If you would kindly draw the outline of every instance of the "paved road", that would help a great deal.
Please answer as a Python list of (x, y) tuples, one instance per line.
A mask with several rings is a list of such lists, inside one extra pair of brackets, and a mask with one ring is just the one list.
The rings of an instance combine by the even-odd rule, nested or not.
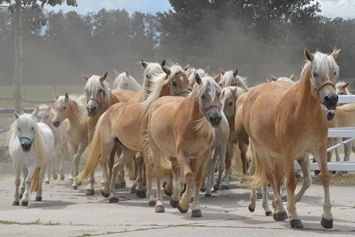
[[(15, 207), (11, 206), (14, 193), (14, 178), (12, 173), (0, 173), (0, 237), (15, 236), (51, 236), (55, 237), (80, 236), (121, 236), (125, 237), (142, 236), (148, 237), (153, 236), (192, 236), (196, 237), (229, 236), (326, 236), (355, 236), (355, 188), (331, 186), (331, 198), (333, 206), (334, 226), (333, 230), (324, 230), (320, 225), (320, 219), (322, 211), (323, 191), (321, 186), (314, 185), (308, 190), (301, 203), (298, 204), (298, 212), (306, 229), (302, 230), (292, 230), (289, 226), (289, 221), (275, 222), (272, 218), (264, 215), (260, 200), (258, 200), (256, 212), (251, 214), (248, 210), (249, 190), (238, 188), (236, 180), (232, 184), (232, 189), (220, 192), (209, 198), (205, 198), (201, 193), (202, 218), (197, 219), (191, 218), (191, 209), (187, 214), (182, 214), (176, 209), (170, 207), (168, 197), (164, 196), (166, 213), (154, 214), (154, 208), (148, 206), (146, 199), (139, 199), (134, 195), (129, 193), (129, 187), (118, 190), (119, 203), (109, 204), (99, 193), (99, 184), (96, 184), (96, 194), (92, 197), (86, 197), (84, 193), (85, 185), (76, 190), (71, 190), (69, 181), (54, 181), (44, 186), (43, 202), (35, 202), (33, 193), (28, 207), (19, 206)], [(96, 175), (97, 181), (101, 177), (99, 171)]]

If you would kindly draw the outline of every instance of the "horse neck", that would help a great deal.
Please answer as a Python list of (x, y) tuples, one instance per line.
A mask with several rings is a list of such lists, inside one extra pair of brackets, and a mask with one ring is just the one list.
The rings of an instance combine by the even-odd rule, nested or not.
[(320, 103), (318, 99), (313, 97), (312, 92), (313, 89), (310, 83), (310, 78), (311, 76), (309, 68), (304, 72), (304, 73), (299, 82), (300, 83), (295, 83), (293, 87), (290, 88), (289, 92), (294, 93), (294, 99), (292, 100), (295, 105), (295, 110), (296, 116), (300, 116), (300, 117), (304, 116), (311, 111), (314, 111), (318, 109), (320, 110), (321, 108)]
[(159, 97), (166, 96), (170, 96), (168, 95), (173, 96), (174, 96), (174, 94), (172, 90), (170, 89), (169, 84), (165, 84), (162, 88), (161, 92)]
[(74, 125), (78, 123), (80, 115), (79, 117), (79, 110), (78, 106), (74, 101), (70, 101), (68, 105), (69, 112), (68, 113), (68, 118), (70, 125)]
[(191, 93), (184, 101), (189, 107), (189, 114), (192, 121), (195, 121), (201, 119), (205, 116), (201, 111), (199, 105), (198, 100), (195, 99), (194, 93)]

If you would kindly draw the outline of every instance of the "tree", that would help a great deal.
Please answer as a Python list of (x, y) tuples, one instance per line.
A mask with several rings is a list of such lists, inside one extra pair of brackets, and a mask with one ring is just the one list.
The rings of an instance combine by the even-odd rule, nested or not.
[[(19, 113), (21, 110), (21, 89), (23, 66), (22, 38), (22, 8), (27, 7), (38, 10), (39, 16), (42, 11), (43, 5), (49, 5), (54, 6), (63, 4), (64, 0), (4, 0), (0, 0), (0, 4), (7, 3), (8, 5), (8, 10), (15, 13), (15, 57), (14, 82), (14, 90), (13, 94), (14, 98), (14, 107), (15, 111)], [(66, 2), (68, 6), (77, 6), (76, 0), (67, 0)]]

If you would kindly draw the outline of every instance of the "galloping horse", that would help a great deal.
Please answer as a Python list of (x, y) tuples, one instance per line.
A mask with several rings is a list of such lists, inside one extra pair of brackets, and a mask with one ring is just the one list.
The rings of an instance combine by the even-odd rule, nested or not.
[[(180, 197), (180, 192), (181, 188), (178, 180), (174, 180), (174, 187), (171, 204), (173, 206), (178, 203), (178, 208), (181, 213), (186, 213), (188, 210), (193, 187), (194, 185), (194, 200), (192, 208), (192, 217), (201, 217), (202, 215), (199, 203), (199, 194), (203, 172), (205, 166), (211, 154), (211, 149), (214, 137), (214, 128), (219, 127), (221, 123), (222, 117), (220, 110), (220, 99), (221, 89), (212, 77), (206, 76), (202, 79), (196, 74), (196, 83), (191, 93), (186, 98), (174, 97), (162, 97), (156, 100), (151, 106), (148, 111), (149, 117), (147, 127), (149, 144), (147, 153), (150, 154), (150, 158), (153, 165), (157, 188), (155, 212), (165, 212), (164, 208), (160, 184), (161, 160), (167, 156), (176, 158), (184, 177), (180, 177), (186, 180), (186, 189), (180, 201), (175, 199)], [(148, 191), (149, 178), (147, 175), (147, 193)]]
[[(55, 112), (54, 117), (52, 121), (54, 127), (59, 127), (62, 122), (68, 118), (69, 124), (66, 130), (70, 138), (70, 144), (73, 158), (72, 159), (72, 164), (71, 177), (75, 177), (78, 173), (78, 169), (80, 158), (82, 154), (85, 150), (89, 143), (88, 138), (88, 130), (87, 121), (82, 119), (86, 113), (85, 106), (85, 95), (78, 96), (76, 95), (69, 95), (66, 92), (64, 96), (58, 96), (55, 92), (54, 95), (56, 101), (54, 106)], [(78, 189), (78, 184), (74, 181), (71, 188)], [(93, 187), (94, 180), (92, 176), (88, 184)]]
[[(258, 189), (268, 181), (271, 185), (274, 193), (274, 219), (280, 221), (285, 219), (287, 215), (282, 203), (279, 191), (279, 185), (285, 171), (287, 179), (288, 203), (287, 207), (289, 212), (291, 228), (304, 228), (296, 210), (294, 191), (296, 187), (296, 183), (294, 171), (294, 159), (307, 152), (311, 152), (317, 161), (321, 171), (321, 180), (324, 190), (324, 201), (321, 225), (325, 228), (333, 228), (329, 188), (330, 176), (328, 172), (327, 161), (327, 138), (328, 128), (327, 121), (322, 104), (328, 109), (335, 109), (338, 99), (335, 90), (335, 81), (339, 74), (339, 68), (335, 60), (340, 50), (334, 51), (330, 56), (316, 51), (314, 55), (305, 48), (304, 52), (307, 62), (302, 71), (300, 80), (293, 84), (282, 81), (271, 83), (265, 83), (254, 87), (248, 92), (243, 105), (242, 117), (243, 125), (255, 148), (254, 158), (256, 162), (255, 174), (247, 180), (247, 186)], [(278, 159), (283, 159), (283, 169), (278, 169), (278, 172), (273, 172), (270, 160), (271, 155)]]
[[(61, 157), (60, 172), (60, 179), (63, 180), (65, 179), (64, 170), (64, 161), (66, 156), (67, 150), (67, 144), (69, 140), (69, 135), (68, 135), (66, 130), (69, 124), (68, 120), (64, 120), (58, 128), (53, 126), (52, 119), (53, 121), (54, 115), (54, 109), (50, 106), (43, 104), (42, 104), (37, 107), (36, 108), (37, 114), (37, 118), (38, 122), (44, 123), (48, 125), (50, 127), (54, 134), (55, 140), (55, 146), (54, 150), (56, 155), (59, 151)], [(52, 174), (54, 179), (56, 179), (55, 168), (54, 169), (55, 162), (55, 158), (52, 163)], [(50, 179), (50, 164), (48, 167), (48, 173), (47, 178), (44, 183), (49, 183)]]
[[(109, 197), (109, 202), (117, 202), (118, 200), (115, 193), (113, 180), (124, 165), (128, 163), (136, 153), (142, 151), (142, 142), (144, 133), (143, 124), (147, 122), (143, 111), (148, 109), (150, 104), (159, 97), (167, 95), (185, 95), (189, 93), (188, 88), (188, 79), (183, 68), (177, 65), (173, 65), (170, 69), (163, 67), (164, 72), (159, 74), (154, 74), (148, 80), (147, 85), (152, 84), (149, 88), (144, 89), (150, 94), (144, 102), (136, 102), (118, 103), (110, 107), (101, 117), (97, 125), (93, 141), (90, 147), (90, 153), (85, 170), (75, 179), (80, 182), (93, 172), (99, 162), (103, 170), (104, 176), (104, 186), (101, 193), (106, 197)], [(109, 150), (117, 143), (122, 147), (122, 153), (118, 162), (115, 164), (112, 171), (111, 182), (109, 182), (110, 178), (107, 173), (105, 165)], [(141, 197), (145, 197), (145, 192), (142, 183), (139, 183), (136, 189), (137, 196)]]
[[(15, 173), (15, 195), (13, 205), (15, 206), (20, 204), (20, 198), (22, 198), (21, 205), (23, 206), (27, 206), (29, 201), (29, 193), (37, 190), (36, 197), (36, 201), (42, 201), (42, 185), (45, 174), (47, 164), (49, 159), (52, 159), (54, 155), (53, 151), (54, 149), (54, 135), (50, 128), (45, 123), (37, 123), (36, 116), (37, 111), (36, 110), (31, 114), (22, 114), (21, 116), (15, 113), (16, 119), (12, 125), (8, 133), (9, 153), (12, 160)], [(21, 183), (20, 176), (21, 170), (22, 170), (24, 178), (22, 183)], [(19, 191), (20, 182), (21, 184), (21, 190)]]

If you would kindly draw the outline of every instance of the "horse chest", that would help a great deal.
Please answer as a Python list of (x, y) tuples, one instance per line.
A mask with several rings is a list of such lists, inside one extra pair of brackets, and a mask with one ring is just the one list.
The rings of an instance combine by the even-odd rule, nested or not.
[(34, 166), (39, 167), (39, 163), (38, 156), (34, 148), (32, 147), (30, 151), (25, 153), (24, 151), (23, 153), (20, 143), (16, 141), (12, 143), (14, 144), (9, 144), (9, 153), (11, 158), (12, 158), (14, 166), (17, 168), (26, 168), (30, 166)]

